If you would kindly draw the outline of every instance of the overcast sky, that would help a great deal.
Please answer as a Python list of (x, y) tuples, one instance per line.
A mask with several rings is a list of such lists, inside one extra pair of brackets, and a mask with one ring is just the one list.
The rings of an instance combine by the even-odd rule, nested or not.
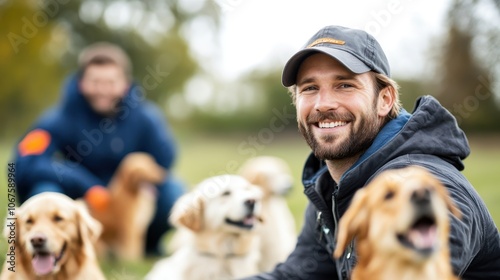
[[(417, 77), (425, 71), (425, 61), (437, 37), (442, 35), (444, 31), (446, 12), (450, 0), (437, 1), (433, 0), (414, 1), (410, 0), (339, 1), (329, 0), (207, 0), (215, 1), (220, 9), (222, 28), (219, 38), (213, 38), (220, 43), (213, 51), (208, 48), (202, 51), (214, 58), (216, 72), (229, 78), (234, 78), (245, 72), (257, 67), (266, 67), (270, 64), (282, 67), (288, 58), (296, 51), (318, 30), (327, 25), (341, 25), (364, 30), (375, 36), (385, 51), (392, 68), (393, 76), (402, 77)], [(199, 35), (199, 41), (212, 39)]]

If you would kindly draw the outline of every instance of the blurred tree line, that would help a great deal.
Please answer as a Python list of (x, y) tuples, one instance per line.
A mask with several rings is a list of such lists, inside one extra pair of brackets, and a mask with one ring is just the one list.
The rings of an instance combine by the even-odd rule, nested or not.
[(152, 76), (155, 82), (147, 90), (147, 98), (163, 104), (169, 92), (182, 91), (186, 81), (198, 71), (199, 65), (190, 52), (187, 40), (183, 33), (183, 28), (195, 18), (201, 16), (208, 17), (216, 27), (218, 18), (216, 7), (209, 1), (190, 1), (198, 4), (194, 9), (174, 0), (125, 1), (121, 0), (5, 0), (0, 2), (0, 83), (0, 117), (3, 121), (0, 130), (0, 137), (19, 137), (34, 121), (40, 113), (57, 102), (61, 88), (67, 75), (76, 71), (78, 53), (86, 46), (96, 41), (108, 41), (120, 45), (130, 56), (134, 66), (134, 78), (140, 84), (146, 76)]
[[(218, 8), (213, 0), (151, 0), (147, 1), (123, 0), (2, 0), (0, 4), (0, 73), (0, 116), (3, 121), (0, 128), (0, 138), (20, 137), (41, 112), (56, 102), (65, 76), (74, 71), (79, 51), (92, 42), (105, 40), (119, 44), (128, 52), (134, 64), (134, 77), (139, 83), (155, 69), (167, 74), (155, 77), (159, 85), (148, 90), (147, 97), (155, 101), (164, 109), (174, 129), (202, 132), (256, 132), (265, 128), (272, 128), (296, 131), (293, 106), (286, 90), (280, 83), (282, 65), (276, 64), (276, 68), (261, 69), (248, 73), (236, 81), (229, 82), (219, 80), (217, 74), (211, 72), (205, 61), (194, 56), (186, 35), (195, 26), (211, 26), (210, 32), (216, 33), (219, 25)], [(401, 86), (402, 100), (407, 110), (412, 111), (416, 97), (426, 94), (433, 95), (456, 116), (460, 126), (466, 130), (475, 132), (500, 131), (500, 126), (496, 121), (500, 116), (499, 96), (500, 90), (500, 34), (497, 20), (500, 16), (500, 2), (495, 0), (453, 0), (448, 11), (447, 33), (431, 45), (427, 73), (418, 79), (408, 80), (395, 78)], [(194, 42), (211, 43), (204, 40)]]

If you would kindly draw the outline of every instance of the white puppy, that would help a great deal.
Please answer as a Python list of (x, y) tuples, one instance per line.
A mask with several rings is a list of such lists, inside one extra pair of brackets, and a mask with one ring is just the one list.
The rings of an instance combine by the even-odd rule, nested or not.
[(179, 248), (168, 258), (157, 262), (151, 272), (146, 276), (146, 280), (165, 279), (190, 280), (213, 279), (235, 279), (258, 273), (258, 263), (260, 258), (259, 247), (259, 238), (253, 229), (260, 224), (260, 216), (262, 192), (242, 177), (235, 175), (221, 175), (204, 180), (191, 192), (180, 198), (175, 204), (169, 220), (178, 228), (190, 231), (192, 236), (185, 239)]

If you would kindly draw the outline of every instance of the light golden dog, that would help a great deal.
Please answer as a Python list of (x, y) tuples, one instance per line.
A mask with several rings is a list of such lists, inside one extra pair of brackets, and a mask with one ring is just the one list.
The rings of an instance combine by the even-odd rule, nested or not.
[(279, 263), (285, 261), (288, 256), (294, 249), (297, 239), (295, 227), (295, 221), (284, 197), (291, 189), (293, 185), (293, 178), (288, 164), (283, 160), (279, 158), (270, 156), (259, 156), (246, 161), (239, 170), (239, 174), (253, 184), (261, 188), (264, 194), (262, 201), (262, 215), (268, 222), (259, 227), (258, 232), (261, 238), (261, 260), (259, 265), (260, 271), (270, 271)]
[(15, 272), (8, 270), (9, 265), (5, 264), (0, 280), (25, 280), (30, 279), (49, 280), (82, 280), (93, 279), (98, 280), (105, 279), (97, 263), (94, 246), (101, 232), (101, 224), (91, 217), (83, 205), (79, 204), (63, 194), (47, 192), (33, 196), (29, 199), (15, 211), (15, 226), (10, 225), (11, 220), (7, 220), (7, 225), (4, 234), (9, 238), (14, 238), (15, 243), (8, 246), (15, 245)]
[(103, 233), (101, 237), (100, 255), (108, 251), (112, 252), (117, 258), (125, 260), (137, 260), (143, 257), (144, 253), (145, 239), (146, 232), (156, 210), (156, 187), (152, 184), (160, 184), (165, 178), (167, 171), (157, 164), (153, 157), (145, 153), (136, 152), (128, 155), (124, 158), (117, 170), (108, 187), (110, 195), (109, 205), (106, 210), (91, 209), (91, 213), (103, 226)]
[(399, 280), (438, 279), (442, 280), (457, 279), (452, 272), (448, 243), (449, 239), (449, 212), (460, 218), (460, 213), (449, 197), (446, 189), (432, 174), (420, 167), (413, 166), (405, 168), (387, 171), (383, 172), (364, 188), (356, 193), (350, 206), (339, 222), (338, 243), (333, 256), (339, 258), (352, 239), (355, 238), (358, 261), (352, 273), (352, 280), (366, 279), (377, 280)]
[(183, 196), (176, 202), (170, 217), (172, 224), (179, 228), (183, 228), (192, 232), (192, 238), (186, 239), (182, 246), (169, 257), (156, 263), (151, 272), (146, 276), (147, 280), (173, 279), (180, 280), (236, 279), (258, 273), (259, 249), (259, 236), (253, 231), (260, 223), (260, 203), (262, 194), (260, 190), (238, 175), (221, 175), (204, 180), (191, 192)]

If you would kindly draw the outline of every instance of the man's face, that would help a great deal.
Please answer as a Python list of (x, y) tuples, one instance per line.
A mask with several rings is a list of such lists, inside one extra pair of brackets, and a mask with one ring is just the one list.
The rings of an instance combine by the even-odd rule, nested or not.
[(370, 73), (354, 74), (336, 60), (325, 54), (317, 53), (306, 58), (300, 67), (297, 76), (297, 97), (296, 102), (298, 127), (317, 158), (325, 160), (334, 160), (350, 158), (361, 154), (370, 146), (377, 134), (383, 121), (384, 111), (379, 109), (380, 98), (375, 93), (373, 77)]
[(129, 87), (129, 83), (122, 68), (114, 64), (105, 64), (103, 65), (89, 65), (86, 69), (80, 81), (80, 89), (83, 94), (93, 109), (93, 110), (102, 115), (112, 115), (114, 112), (117, 104), (125, 95)]

